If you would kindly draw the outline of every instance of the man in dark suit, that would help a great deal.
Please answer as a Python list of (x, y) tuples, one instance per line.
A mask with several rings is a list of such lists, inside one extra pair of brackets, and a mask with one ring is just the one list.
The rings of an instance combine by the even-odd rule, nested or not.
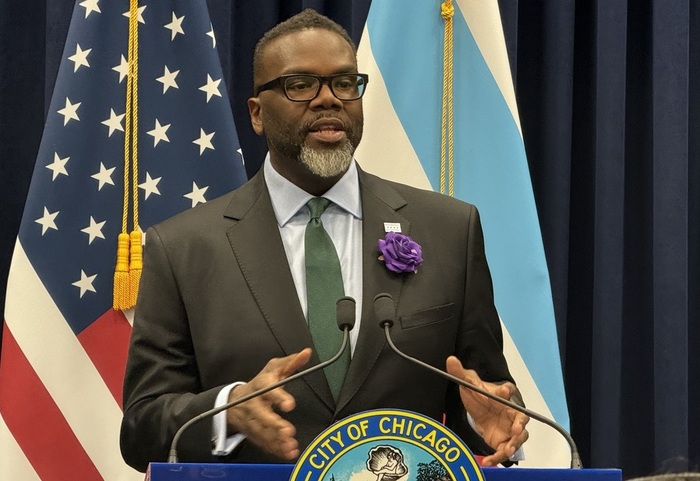
[[(351, 157), (362, 136), (362, 95), (368, 79), (357, 72), (355, 47), (343, 28), (309, 9), (272, 29), (259, 42), (254, 58), (255, 96), (248, 102), (253, 129), (267, 138), (269, 153), (261, 172), (239, 189), (152, 227), (147, 233), (141, 290), (136, 310), (125, 383), (125, 405), (121, 441), (123, 457), (135, 468), (144, 470), (149, 461), (163, 461), (175, 430), (195, 415), (283, 379), (307, 365), (319, 362), (306, 318), (304, 230), (309, 219), (308, 199), (323, 196), (332, 202), (320, 218), (337, 250), (345, 293), (358, 300), (359, 319), (352, 336), (352, 357), (339, 392), (334, 396), (324, 373), (318, 372), (228, 410), (214, 422), (199, 422), (182, 436), (179, 452), (182, 461), (209, 461), (276, 462), (294, 460), (316, 435), (336, 420), (363, 410), (385, 407), (413, 410), (446, 422), (458, 434), (477, 443), (482, 439), (471, 432), (470, 421), (491, 448), (485, 463), (494, 464), (507, 460), (527, 438), (526, 416), (457, 387), (397, 356), (389, 348), (374, 316), (372, 298), (386, 291), (394, 298), (397, 320), (392, 332), (399, 349), (507, 399), (518, 395), (502, 353), (502, 335), (495, 307), (478, 214), (472, 205), (438, 194), (386, 181), (362, 171)], [(421, 245), (425, 260), (415, 272), (393, 272), (380, 258), (377, 241), (396, 228)]]

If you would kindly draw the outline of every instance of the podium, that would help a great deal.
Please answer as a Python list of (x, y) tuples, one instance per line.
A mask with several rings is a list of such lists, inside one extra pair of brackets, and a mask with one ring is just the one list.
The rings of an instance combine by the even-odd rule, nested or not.
[[(169, 463), (151, 463), (146, 479), (152, 481), (288, 481), (294, 466), (290, 464), (225, 464)], [(622, 481), (621, 469), (557, 469), (547, 468), (543, 469), (510, 467), (512, 468), (483, 468), (485, 481)]]
[[(445, 426), (431, 418), (414, 412), (396, 409), (375, 409), (351, 415), (329, 426), (310, 443), (295, 464), (189, 463), (150, 463), (145, 481), (288, 481), (320, 481), (324, 480), (351, 481), (343, 478), (407, 481), (419, 479), (440, 479), (449, 478), (462, 481), (623, 481), (620, 469), (487, 468), (480, 469), (477, 459), (462, 440)], [(171, 459), (178, 459), (173, 450)]]

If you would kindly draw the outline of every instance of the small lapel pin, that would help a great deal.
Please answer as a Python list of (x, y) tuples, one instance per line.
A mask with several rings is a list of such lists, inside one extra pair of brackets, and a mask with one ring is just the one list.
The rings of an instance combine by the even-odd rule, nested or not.
[(401, 223), (384, 222), (384, 226), (385, 232), (394, 232), (401, 233)]

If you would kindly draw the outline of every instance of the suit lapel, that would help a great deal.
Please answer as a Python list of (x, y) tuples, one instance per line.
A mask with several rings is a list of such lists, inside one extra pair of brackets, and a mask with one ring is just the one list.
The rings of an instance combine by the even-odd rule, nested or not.
[[(236, 191), (224, 215), (237, 221), (226, 233), (243, 275), (260, 308), (261, 313), (286, 355), (298, 352), (304, 348), (314, 346), (296, 293), (296, 289), (292, 278), (263, 175), (261, 170), (254, 178)], [(318, 371), (303, 378), (313, 390), (332, 410), (335, 404), (322, 371)], [(318, 358), (315, 353), (310, 365), (318, 363)]]
[(389, 183), (378, 178), (365, 173), (358, 168), (359, 172), (363, 215), (363, 283), (362, 322), (357, 344), (344, 386), (341, 392), (336, 412), (341, 411), (357, 392), (375, 365), (386, 342), (383, 332), (377, 324), (373, 303), (375, 296), (380, 293), (389, 293), (397, 305), (403, 283), (403, 276), (398, 276), (387, 270), (383, 262), (378, 260), (378, 240), (385, 235), (384, 222), (400, 224), (403, 233), (408, 234), (410, 230), (410, 222), (399, 214), (398, 210), (406, 204), (406, 200), (392, 188)]

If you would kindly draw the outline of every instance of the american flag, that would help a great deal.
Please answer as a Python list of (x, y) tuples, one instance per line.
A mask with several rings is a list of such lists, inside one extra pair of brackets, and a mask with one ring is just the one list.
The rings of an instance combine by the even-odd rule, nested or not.
[[(128, 315), (111, 309), (117, 235), (122, 231), (125, 102), (129, 8), (129, 0), (77, 0), (14, 252), (8, 283), (0, 367), (0, 480), (141, 480), (144, 476), (128, 468), (122, 460), (117, 442), (122, 413), (121, 389), (131, 325)], [(245, 181), (245, 171), (205, 0), (142, 0), (138, 10), (139, 27), (138, 138), (140, 225), (143, 229), (169, 216), (225, 193)]]

